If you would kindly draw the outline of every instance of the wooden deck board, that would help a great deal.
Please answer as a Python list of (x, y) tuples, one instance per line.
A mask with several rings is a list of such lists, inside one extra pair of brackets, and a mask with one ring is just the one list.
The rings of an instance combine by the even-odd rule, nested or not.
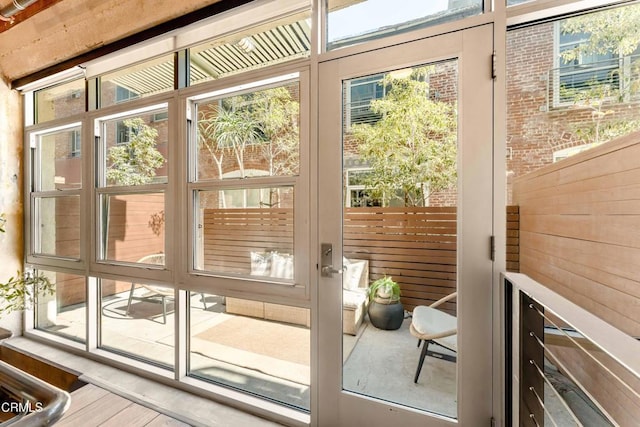
[(88, 427), (96, 426), (107, 427), (115, 427), (124, 426), (131, 427), (154, 426), (185, 426), (189, 425), (126, 399), (92, 384), (88, 384), (71, 393), (71, 403), (69, 408), (62, 418), (58, 421), (57, 426), (76, 426), (80, 425)]

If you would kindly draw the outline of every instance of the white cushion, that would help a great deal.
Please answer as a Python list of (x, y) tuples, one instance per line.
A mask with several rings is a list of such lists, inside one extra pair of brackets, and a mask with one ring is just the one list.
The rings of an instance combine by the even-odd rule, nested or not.
[(251, 275), (269, 276), (271, 272), (271, 262), (272, 254), (267, 252), (250, 252), (251, 260)]
[(364, 290), (356, 291), (358, 290), (343, 290), (343, 308), (350, 308), (354, 309), (365, 303), (367, 298), (366, 291)]
[(355, 261), (351, 261), (345, 264), (345, 268), (343, 276), (343, 288), (347, 290), (353, 290), (360, 289), (359, 285), (361, 281), (362, 275), (365, 269), (366, 260), (357, 260)]
[(276, 278), (293, 279), (293, 255), (286, 254), (282, 254), (274, 252), (271, 257), (271, 267), (270, 276)]
[[(457, 318), (436, 308), (425, 306), (418, 306), (413, 310), (412, 319), (412, 325), (416, 332), (427, 337), (443, 332), (451, 330), (456, 330), (457, 326)], [(456, 334), (445, 337), (432, 339), (433, 341), (442, 345), (452, 350), (457, 351), (457, 336)]]

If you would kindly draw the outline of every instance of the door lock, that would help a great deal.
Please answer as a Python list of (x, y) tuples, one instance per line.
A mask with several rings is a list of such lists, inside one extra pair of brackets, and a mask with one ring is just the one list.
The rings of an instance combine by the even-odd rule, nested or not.
[(343, 274), (343, 269), (334, 269), (333, 264), (332, 258), (333, 252), (332, 244), (328, 243), (321, 243), (321, 277), (333, 277), (333, 274)]

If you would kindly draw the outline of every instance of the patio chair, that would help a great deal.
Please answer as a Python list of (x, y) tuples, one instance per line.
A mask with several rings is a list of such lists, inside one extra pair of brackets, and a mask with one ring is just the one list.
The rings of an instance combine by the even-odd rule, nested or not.
[(449, 350), (457, 353), (457, 321), (456, 317), (437, 308), (440, 305), (457, 297), (457, 291), (444, 297), (428, 306), (417, 306), (413, 311), (410, 329), (411, 334), (418, 339), (418, 348), (422, 342), (424, 342), (414, 379), (414, 383), (417, 383), (427, 352), (430, 343), (435, 343)]
[[(146, 294), (137, 298), (145, 300), (146, 299), (152, 300), (155, 299), (160, 298), (163, 312), (163, 323), (166, 324), (166, 309), (167, 299), (174, 299), (174, 289), (148, 284), (138, 284), (132, 281), (125, 315), (129, 315), (131, 303), (134, 297), (134, 291), (137, 284), (147, 290)], [(158, 254), (153, 254), (142, 257), (136, 262), (144, 264), (151, 264), (164, 265), (165, 261), (165, 254), (160, 253)], [(201, 293), (204, 309), (205, 311), (207, 308), (204, 294)]]

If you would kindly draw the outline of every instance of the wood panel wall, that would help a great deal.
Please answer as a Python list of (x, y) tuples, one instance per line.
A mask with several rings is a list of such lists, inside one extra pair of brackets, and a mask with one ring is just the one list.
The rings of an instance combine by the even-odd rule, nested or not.
[(514, 200), (520, 210), (520, 271), (526, 274), (632, 336), (640, 337), (640, 131), (597, 147), (517, 179), (514, 185)]
[[(631, 336), (640, 337), (640, 131), (576, 155), (517, 179), (514, 185), (513, 197), (520, 210), (520, 271), (577, 304)], [(621, 425), (632, 425), (640, 418), (640, 404), (637, 397), (598, 366), (583, 352), (567, 349), (557, 349), (561, 360), (571, 372)], [(627, 372), (617, 373), (638, 390), (638, 383)]]

